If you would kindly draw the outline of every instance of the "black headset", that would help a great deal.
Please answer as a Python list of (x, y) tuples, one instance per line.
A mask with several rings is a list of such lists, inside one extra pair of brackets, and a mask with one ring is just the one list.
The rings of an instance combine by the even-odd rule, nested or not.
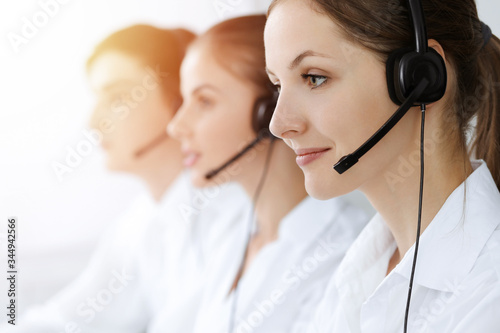
[(259, 135), (267, 135), (272, 136), (269, 130), (269, 125), (277, 104), (278, 94), (277, 90), (274, 87), (272, 90), (272, 95), (258, 98), (255, 103), (252, 114), (252, 127), (255, 133)]
[(425, 77), (430, 83), (417, 98), (415, 104), (426, 104), (435, 102), (443, 97), (446, 89), (447, 82), (446, 67), (443, 59), (440, 54), (433, 49), (428, 47), (427, 34), (423, 6), (421, 0), (408, 0), (408, 5), (410, 16), (413, 25), (415, 40), (415, 48), (405, 48), (394, 51), (389, 57), (386, 64), (387, 80), (389, 94), (393, 102), (399, 105), (403, 104), (410, 94)]
[(413, 106), (421, 105), (420, 168), (420, 187), (416, 238), (413, 261), (410, 278), (404, 321), (404, 333), (407, 332), (412, 291), (420, 239), (423, 192), (424, 168), (424, 136), (426, 104), (436, 102), (444, 96), (447, 85), (447, 73), (444, 59), (433, 49), (428, 47), (427, 33), (422, 0), (407, 0), (409, 14), (414, 33), (414, 47), (398, 49), (391, 53), (386, 64), (386, 73), (388, 90), (391, 100), (400, 107), (383, 126), (354, 152), (341, 158), (333, 167), (340, 175), (349, 169), (367, 152), (387, 134), (407, 112)]
[[(240, 158), (257, 144), (264, 139), (270, 139), (271, 143), (268, 151), (263, 170), (252, 201), (255, 208), (268, 173), (270, 160), (271, 158), (276, 137), (270, 132), (269, 127), (272, 117), (276, 107), (279, 94), (277, 89), (272, 85), (267, 85), (268, 89), (271, 94), (257, 98), (253, 106), (251, 123), (253, 131), (257, 134), (256, 138), (245, 147), (241, 151), (220, 167), (207, 174), (205, 178), (209, 179), (213, 177)], [(239, 280), (235, 286), (229, 319), (229, 328), (228, 333), (232, 333), (236, 324), (235, 320), (237, 304), (239, 292)], [(246, 249), (237, 274), (239, 277), (242, 273), (245, 261), (244, 258), (248, 250), (248, 246), (251, 239), (254, 227), (254, 207), (249, 222), (249, 228), (247, 233), (248, 237), (246, 243)]]
[(245, 147), (219, 167), (208, 172), (204, 177), (209, 180), (218, 175), (222, 171), (238, 160), (246, 154), (260, 142), (264, 139), (271, 139), (273, 142), (276, 137), (269, 131), (269, 125), (275, 109), (279, 95), (277, 89), (273, 86), (269, 85), (268, 88), (271, 94), (257, 98), (254, 104), (251, 117), (251, 123), (252, 127), (257, 137), (249, 143)]
[(427, 35), (422, 0), (407, 0), (410, 17), (414, 32), (414, 39), (415, 47), (398, 49), (393, 52), (389, 57), (386, 64), (386, 71), (388, 90), (392, 101), (400, 107), (379, 130), (354, 152), (341, 158), (335, 165), (334, 169), (341, 174), (351, 168), (354, 164), (389, 132), (412, 106), (423, 105), (435, 102), (443, 97), (447, 87), (447, 72), (443, 58), (433, 49), (428, 47)]

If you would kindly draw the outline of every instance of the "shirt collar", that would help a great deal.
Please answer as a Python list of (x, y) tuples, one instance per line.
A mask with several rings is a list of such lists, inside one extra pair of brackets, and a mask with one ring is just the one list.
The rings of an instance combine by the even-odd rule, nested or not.
[[(381, 265), (381, 262), (388, 261), (396, 249), (396, 243), (389, 229), (380, 214), (377, 213), (369, 223), (349, 249), (341, 263), (337, 272), (336, 281), (337, 288), (340, 290), (347, 285), (349, 289), (353, 289), (349, 286), (356, 281), (360, 288), (356, 292), (357, 295), (366, 299), (384, 278), (387, 270), (387, 264)], [(370, 279), (362, 278), (369, 272)], [(372, 284), (372, 286), (365, 285), (368, 283)]]
[[(475, 170), (448, 198), (434, 219), (421, 236), (414, 282), (425, 287), (442, 291), (453, 291), (473, 268), (475, 262), (486, 243), (500, 223), (500, 206), (499, 208), (500, 194), (488, 168), (483, 161), (476, 161), (472, 163)], [(410, 276), (414, 253), (414, 245), (406, 254), (398, 266), (394, 269), (394, 273), (401, 275), (409, 280)]]

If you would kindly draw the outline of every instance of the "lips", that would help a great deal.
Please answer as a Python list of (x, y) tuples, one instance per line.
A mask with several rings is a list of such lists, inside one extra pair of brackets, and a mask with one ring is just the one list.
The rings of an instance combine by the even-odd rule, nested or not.
[(200, 156), (200, 154), (188, 149), (182, 149), (183, 159), (183, 166), (187, 168), (191, 167), (196, 163)]
[(331, 148), (310, 148), (306, 149), (300, 149), (294, 151), (297, 153), (296, 162), (300, 167), (305, 166), (320, 158), (326, 154)]

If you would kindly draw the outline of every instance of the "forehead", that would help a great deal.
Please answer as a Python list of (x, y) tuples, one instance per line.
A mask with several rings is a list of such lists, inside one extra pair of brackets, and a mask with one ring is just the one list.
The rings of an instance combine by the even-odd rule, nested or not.
[(147, 73), (145, 69), (137, 59), (124, 53), (116, 51), (108, 51), (99, 56), (92, 64), (89, 70), (89, 80), (92, 87), (97, 90), (102, 90), (115, 84), (124, 83), (133, 83), (142, 79)]
[(288, 0), (280, 3), (274, 7), (269, 16), (266, 26), (264, 36), (266, 48), (266, 59), (267, 65), (270, 70), (285, 64), (288, 66), (298, 55), (308, 50), (319, 53), (327, 54), (337, 61), (346, 60), (347, 55), (345, 51), (347, 48), (351, 49), (355, 46), (345, 38), (340, 29), (328, 16), (320, 13), (312, 8), (308, 1)]
[[(183, 93), (189, 93), (201, 86), (209, 85), (215, 87), (221, 92), (225, 92), (229, 94), (230, 92), (238, 89), (247, 91), (251, 86), (250, 83), (243, 78), (235, 75), (231, 72), (222, 63), (222, 59), (224, 59), (224, 55), (214, 55), (218, 51), (212, 47), (209, 43), (201, 43), (192, 46), (187, 53), (181, 67), (181, 85)], [(237, 63), (232, 63), (231, 66), (237, 66)]]

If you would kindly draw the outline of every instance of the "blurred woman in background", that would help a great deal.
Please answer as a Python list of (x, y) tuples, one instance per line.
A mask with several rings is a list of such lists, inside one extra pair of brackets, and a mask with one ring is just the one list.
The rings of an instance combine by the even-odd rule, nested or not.
[(138, 177), (146, 183), (153, 198), (157, 201), (161, 199), (167, 189), (182, 170), (181, 154), (178, 142), (169, 138), (165, 131), (166, 126), (183, 101), (179, 90), (179, 67), (182, 61), (186, 47), (195, 36), (186, 30), (166, 30), (144, 25), (137, 25), (112, 34), (97, 46), (86, 64), (90, 85), (97, 97), (97, 103), (89, 124), (103, 135), (102, 145), (107, 154), (107, 165), (110, 170), (129, 173)]
[[(90, 84), (97, 97), (97, 104), (91, 118), (91, 125), (102, 138), (102, 145), (107, 154), (107, 165), (110, 170), (129, 173), (144, 181), (149, 191), (139, 196), (130, 208), (104, 234), (88, 266), (81, 276), (43, 306), (32, 310), (19, 321), (13, 332), (48, 332), (63, 331), (136, 333), (146, 331), (160, 311), (169, 318), (173, 326), (180, 318), (175, 311), (194, 312), (198, 303), (191, 301), (197, 296), (198, 276), (203, 268), (203, 254), (211, 239), (209, 229), (216, 229), (222, 236), (231, 231), (223, 227), (224, 214), (219, 214), (216, 222), (209, 213), (222, 202), (231, 204), (233, 210), (227, 214), (238, 214), (238, 208), (246, 203), (238, 188), (228, 187), (221, 189), (202, 206), (192, 201), (202, 197), (204, 193), (196, 193), (186, 175), (182, 173), (182, 156), (179, 143), (166, 135), (166, 127), (182, 103), (179, 87), (179, 70), (186, 48), (195, 36), (191, 32), (181, 29), (168, 30), (145, 25), (136, 25), (114, 33), (99, 44), (86, 64)], [(197, 218), (202, 214), (210, 223), (202, 223)], [(182, 207), (190, 209), (190, 214), (182, 214)], [(180, 326), (179, 331), (190, 330)], [(162, 310), (169, 304), (169, 311)]]
[[(345, 251), (364, 225), (365, 215), (340, 198), (322, 202), (308, 197), (303, 184), (303, 176), (295, 161), (295, 153), (281, 141), (270, 136), (268, 127), (276, 102), (276, 90), (269, 85), (265, 69), (263, 34), (266, 19), (263, 14), (232, 19), (218, 24), (196, 39), (189, 48), (181, 70), (181, 89), (184, 103), (168, 127), (169, 134), (181, 141), (185, 167), (189, 168), (193, 183), (200, 188), (209, 185), (212, 181), (223, 182), (235, 181), (243, 187), (249, 199), (253, 199), (253, 208), (244, 221), (247, 232), (231, 239), (226, 238), (210, 256), (201, 308), (196, 318), (194, 332), (302, 332), (323, 292), (329, 277), (335, 270)], [(169, 331), (169, 323), (165, 320), (164, 331)]]

